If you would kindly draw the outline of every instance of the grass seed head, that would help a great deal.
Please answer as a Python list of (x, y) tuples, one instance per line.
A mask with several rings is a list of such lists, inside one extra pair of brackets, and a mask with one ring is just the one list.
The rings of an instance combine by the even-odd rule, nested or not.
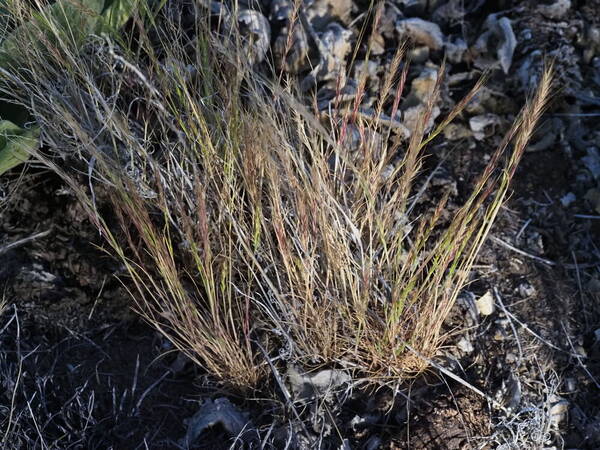
[[(547, 102), (551, 80), (551, 67), (485, 170), (464, 205), (456, 211), (442, 230), (438, 227), (447, 205), (447, 195), (427, 218), (414, 217), (410, 203), (415, 181), (421, 173), (424, 148), (457, 116), (480, 87), (481, 81), (429, 135), (425, 127), (441, 88), (443, 69), (408, 143), (393, 138), (393, 121), (364, 120), (354, 108), (339, 111), (339, 117), (325, 125), (302, 105), (291, 89), (262, 80), (245, 62), (240, 40), (216, 38), (206, 17), (198, 17), (195, 30), (184, 30), (171, 9), (164, 9), (149, 22), (133, 21), (133, 38), (125, 42), (103, 37), (89, 38), (82, 47), (53, 41), (44, 53), (24, 39), (20, 44), (25, 59), (22, 68), (3, 72), (3, 83), (40, 124), (46, 148), (36, 156), (69, 182), (128, 273), (124, 283), (129, 287), (136, 310), (190, 357), (222, 381), (240, 388), (255, 387), (267, 374), (260, 347), (272, 355), (285, 348), (288, 361), (306, 365), (349, 364), (371, 379), (413, 376), (427, 367), (423, 357), (432, 358), (444, 339), (442, 327), (507, 194), (510, 180)], [(393, 112), (397, 111), (407, 75), (403, 48), (394, 59), (379, 103), (378, 116), (391, 95)], [(106, 190), (113, 212), (104, 215), (96, 205), (96, 190)], [(76, 160), (84, 161), (85, 182), (71, 165)], [(358, 146), (344, 138), (351, 128), (358, 131)]]

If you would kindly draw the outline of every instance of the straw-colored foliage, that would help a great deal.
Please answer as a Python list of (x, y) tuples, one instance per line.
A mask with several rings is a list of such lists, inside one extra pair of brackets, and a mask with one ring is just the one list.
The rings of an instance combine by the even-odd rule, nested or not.
[[(476, 183), (468, 200), (440, 227), (447, 197), (429, 214), (416, 216), (412, 204), (426, 146), (463, 108), (480, 84), (428, 135), (425, 126), (440, 91), (443, 69), (422, 118), (408, 141), (396, 136), (385, 122), (365, 121), (355, 114), (355, 105), (324, 122), (303, 107), (291, 89), (266, 81), (246, 66), (244, 44), (233, 30), (212, 31), (199, 8), (196, 30), (184, 30), (174, 7), (160, 11), (136, 15), (128, 35), (121, 39), (90, 38), (82, 45), (60, 38), (47, 40), (52, 47), (42, 49), (22, 39), (23, 67), (2, 72), (2, 89), (26, 106), (41, 128), (45, 148), (36, 155), (69, 182), (129, 275), (122, 280), (130, 288), (136, 309), (180, 348), (217, 378), (239, 387), (252, 387), (269, 375), (265, 356), (310, 366), (326, 365), (350, 368), (371, 379), (414, 376), (426, 367), (421, 356), (432, 357), (443, 341), (442, 327), (508, 192), (509, 183), (548, 98), (552, 71), (546, 70), (537, 92), (523, 110)], [(406, 66), (400, 49), (386, 77), (376, 110), (380, 114), (386, 104), (397, 107), (406, 79)], [(360, 144), (352, 144), (350, 129), (359, 130)], [(86, 162), (74, 171), (74, 161)], [(112, 208), (98, 207), (108, 201)]]

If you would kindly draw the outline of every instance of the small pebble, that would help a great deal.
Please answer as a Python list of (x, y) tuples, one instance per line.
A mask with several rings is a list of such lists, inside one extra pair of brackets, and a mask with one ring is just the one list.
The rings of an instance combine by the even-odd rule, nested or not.
[(574, 378), (570, 377), (565, 380), (565, 390), (568, 392), (574, 392), (576, 388), (576, 382)]
[(528, 282), (523, 282), (518, 286), (518, 290), (519, 294), (522, 298), (528, 298), (533, 296), (536, 294), (536, 290), (534, 286), (533, 286)]
[(474, 351), (474, 348), (471, 342), (466, 337), (462, 337), (458, 343), (457, 342), (457, 347), (463, 352), (468, 354)]
[(568, 401), (560, 397), (554, 395), (550, 397), (553, 403), (549, 411), (549, 416), (551, 425), (556, 429), (565, 419), (568, 411), (569, 403)]
[(569, 192), (560, 199), (562, 206), (567, 207), (571, 205), (576, 199), (576, 195), (571, 192)]
[(494, 301), (493, 297), (490, 291), (488, 291), (482, 296), (476, 300), (476, 304), (478, 312), (482, 315), (486, 316), (490, 315), (494, 312), (495, 308)]

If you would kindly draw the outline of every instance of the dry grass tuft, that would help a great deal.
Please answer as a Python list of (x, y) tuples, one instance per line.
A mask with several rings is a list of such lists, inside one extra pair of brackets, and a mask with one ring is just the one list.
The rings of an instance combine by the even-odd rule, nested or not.
[[(278, 358), (312, 367), (332, 364), (356, 369), (360, 374), (375, 379), (413, 376), (424, 369), (424, 361), (406, 349), (406, 343), (426, 357), (433, 356), (443, 340), (442, 325), (463, 285), (505, 197), (516, 168), (547, 101), (552, 78), (549, 66), (535, 95), (525, 107), (472, 190), (472, 194), (442, 230), (439, 226), (447, 196), (428, 217), (416, 217), (410, 204), (414, 181), (421, 171), (424, 148), (462, 110), (480, 84), (428, 135), (425, 130), (441, 86), (443, 67), (426, 109), (407, 143), (401, 140), (384, 121), (365, 122), (358, 113), (358, 104), (333, 116), (326, 125), (300, 106), (292, 93), (261, 79), (245, 63), (244, 43), (236, 32), (232, 40), (212, 30), (199, 10), (195, 27), (185, 29), (173, 1), (151, 20), (137, 15), (126, 39), (92, 38), (81, 48), (64, 38), (43, 51), (22, 41), (23, 67), (3, 72), (4, 92), (18, 97), (41, 126), (45, 148), (38, 156), (71, 183), (116, 256), (125, 264), (136, 309), (181, 349), (218, 378), (238, 387), (256, 386), (268, 369), (256, 343)], [(407, 75), (401, 50), (384, 84), (377, 112), (390, 103), (397, 109)], [(74, 156), (86, 162), (83, 178), (58, 156), (72, 162)], [(107, 191), (112, 211), (97, 207), (96, 192)], [(352, 130), (358, 130), (359, 144), (352, 144)]]

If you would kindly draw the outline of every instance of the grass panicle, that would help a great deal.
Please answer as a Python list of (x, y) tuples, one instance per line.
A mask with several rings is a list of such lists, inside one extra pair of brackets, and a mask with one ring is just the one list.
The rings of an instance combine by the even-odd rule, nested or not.
[[(139, 313), (215, 377), (240, 388), (256, 387), (269, 370), (258, 344), (273, 356), (309, 367), (332, 365), (356, 369), (357, 373), (373, 380), (417, 375), (427, 365), (406, 346), (431, 359), (443, 341), (442, 326), (473, 265), (506, 196), (520, 158), (545, 107), (552, 82), (551, 68), (491, 159), (463, 206), (446, 219), (448, 195), (427, 215), (418, 217), (410, 206), (417, 179), (421, 176), (425, 148), (462, 110), (481, 86), (482, 80), (428, 135), (426, 127), (441, 91), (444, 66), (408, 142), (397, 136), (390, 120), (365, 120), (356, 104), (337, 109), (336, 116), (322, 121), (303, 107), (292, 90), (266, 81), (245, 62), (245, 39), (232, 29), (229, 40), (199, 7), (194, 27), (185, 29), (176, 9), (168, 3), (151, 21), (137, 14), (130, 23), (131, 39), (89, 38), (85, 43), (49, 41), (44, 51), (24, 40), (19, 43), (25, 61), (20, 69), (2, 71), (2, 91), (24, 104), (41, 127), (44, 147), (36, 156), (68, 181), (127, 273), (125, 281)], [(376, 107), (378, 118), (390, 104), (395, 117), (407, 80), (404, 47), (395, 56)], [(80, 171), (73, 170), (74, 160), (80, 161)], [(111, 212), (97, 205), (109, 202)]]

